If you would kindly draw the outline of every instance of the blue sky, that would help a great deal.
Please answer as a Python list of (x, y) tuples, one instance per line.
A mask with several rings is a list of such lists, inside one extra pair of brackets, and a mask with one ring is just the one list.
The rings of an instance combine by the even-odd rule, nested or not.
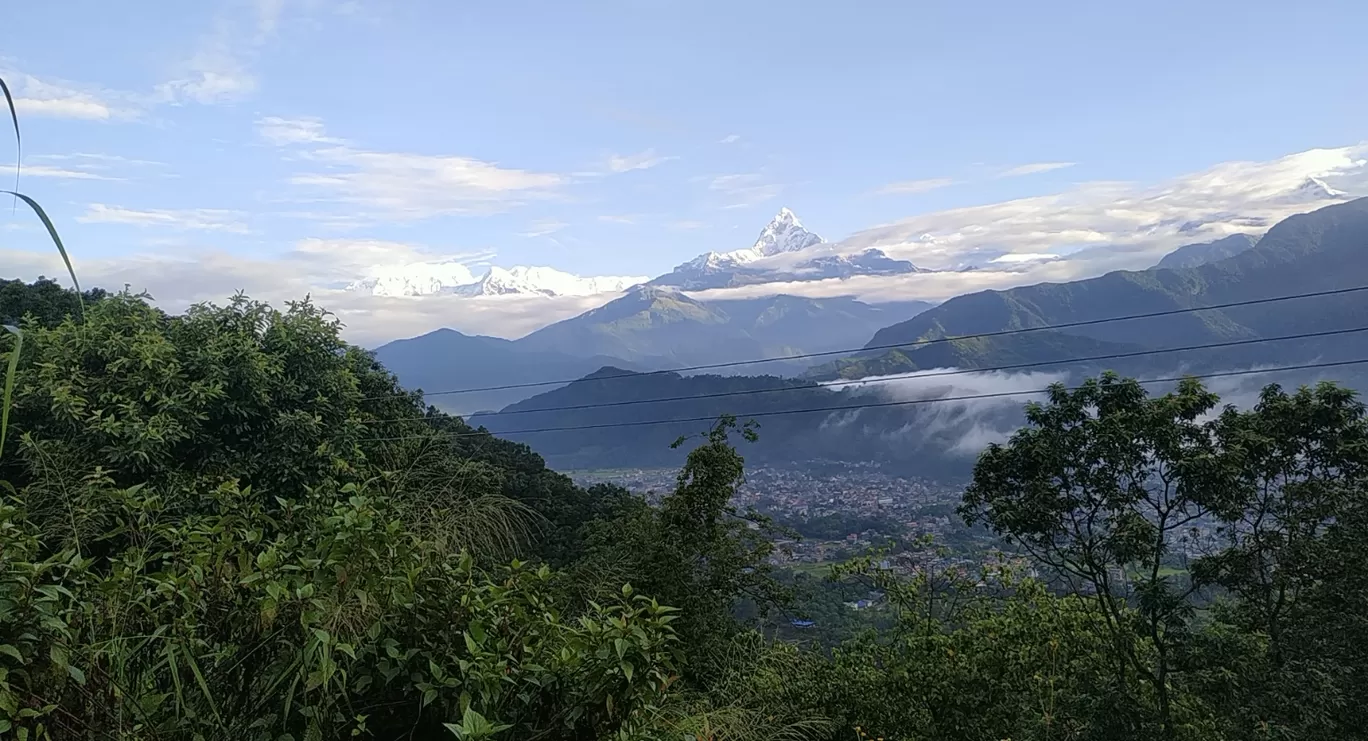
[[(939, 3), (620, 0), (595, 3), (277, 0), (209, 0), (192, 3), (116, 3), (76, 0), (10, 6), (0, 70), (17, 90), (25, 142), (23, 188), (47, 205), (80, 259), (110, 259), (153, 252), (192, 256), (207, 251), (269, 259), (311, 243), (321, 250), (360, 242), (391, 245), (395, 257), (469, 255), (501, 265), (546, 265), (581, 274), (655, 275), (705, 250), (745, 248), (779, 205), (790, 206), (815, 230), (831, 239), (918, 214), (1056, 193), (1097, 181), (1154, 183), (1235, 160), (1268, 161), (1310, 148), (1351, 146), (1368, 139), (1368, 6), (1360, 2)], [(38, 247), (40, 235), (7, 213), (9, 246)]]

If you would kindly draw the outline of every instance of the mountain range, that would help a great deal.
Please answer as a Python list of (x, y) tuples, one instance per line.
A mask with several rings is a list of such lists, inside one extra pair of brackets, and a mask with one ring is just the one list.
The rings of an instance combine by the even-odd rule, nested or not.
[(444, 294), (463, 296), (524, 295), (559, 296), (581, 296), (619, 292), (646, 281), (647, 277), (609, 276), (583, 277), (551, 268), (518, 266), (508, 269), (492, 266), (478, 279), (464, 263), (449, 261), (419, 262), (398, 266), (375, 268), (367, 277), (351, 282), (345, 290), (379, 296), (418, 296)]
[(650, 281), (650, 285), (672, 286), (688, 290), (723, 288), (765, 283), (846, 278), (856, 275), (891, 275), (927, 272), (908, 261), (891, 259), (878, 248), (870, 248), (852, 255), (834, 253), (813, 255), (814, 249), (827, 243), (824, 239), (806, 229), (791, 210), (783, 207), (764, 229), (752, 247), (730, 252), (707, 252)]
[(700, 290), (769, 283), (846, 278), (859, 275), (895, 275), (929, 272), (908, 261), (892, 259), (878, 248), (868, 248), (848, 254), (836, 252), (822, 237), (806, 229), (791, 210), (783, 207), (765, 227), (751, 247), (727, 252), (707, 252), (654, 279), (644, 276), (609, 276), (583, 277), (548, 267), (520, 266), (506, 269), (491, 265), (479, 278), (463, 263), (449, 260), (373, 268), (367, 275), (346, 285), (348, 291), (380, 296), (417, 296), (441, 294), (472, 297), (497, 295), (574, 296), (619, 293), (634, 285), (666, 286), (684, 290)]
[[(1253, 245), (1225, 258), (1189, 267), (1114, 272), (1083, 280), (977, 292), (955, 297), (911, 319), (879, 330), (868, 342), (866, 353), (810, 371), (814, 378), (859, 378), (876, 368), (879, 373), (911, 372), (933, 367), (985, 367), (1145, 349), (1160, 352), (1179, 347), (1346, 329), (1368, 323), (1368, 294), (1356, 293), (1169, 314), (1152, 318), (1090, 324), (1067, 329), (923, 344), (934, 340), (1185, 309), (1368, 285), (1368, 199), (1360, 199), (1291, 217), (1275, 225)], [(1211, 368), (1218, 365), (1321, 358), (1341, 358), (1368, 350), (1361, 334), (1248, 346), (1233, 350), (1189, 352), (1180, 359), (1191, 368)], [(1203, 254), (1216, 258), (1225, 247), (1216, 243), (1175, 250), (1178, 261), (1188, 262)], [(1144, 360), (1149, 366), (1177, 367), (1179, 359), (1156, 356)]]
[[(494, 431), (528, 443), (557, 465), (569, 467), (619, 467), (674, 462), (667, 442), (679, 434), (696, 433), (718, 414), (756, 415), (762, 429), (756, 457), (797, 463), (815, 458), (882, 463), (916, 472), (963, 470), (986, 442), (1002, 439), (1019, 423), (1022, 398), (997, 398), (1001, 389), (1030, 390), (1110, 369), (1143, 379), (1305, 363), (1343, 363), (1367, 359), (1368, 331), (1368, 293), (1354, 290), (1368, 285), (1368, 199), (1359, 199), (1286, 218), (1248, 247), (1236, 238), (1178, 249), (1169, 263), (1191, 266), (1114, 272), (1094, 278), (964, 294), (877, 330), (866, 342), (865, 351), (808, 370), (805, 378), (694, 376), (606, 369), (475, 420)], [(548, 343), (542, 351), (565, 351), (576, 345), (602, 352), (614, 346), (596, 344), (594, 326), (640, 326), (636, 313), (617, 315), (616, 309), (561, 322), (562, 344)], [(1298, 383), (1326, 376), (1368, 389), (1366, 366), (1345, 365), (1329, 369), (1250, 378), (1247, 383)], [(701, 309), (645, 287), (635, 291), (639, 301), (669, 301), (672, 308), (647, 311), (645, 316)], [(693, 317), (688, 342), (729, 335), (706, 318), (710, 313)], [(970, 372), (946, 377), (944, 369), (994, 369), (1025, 364), (1039, 375)], [(639, 352), (656, 352), (666, 346), (647, 331), (629, 345)], [(1207, 307), (1326, 291), (1342, 293), (1201, 310)], [(1235, 341), (1239, 346), (1174, 352), (1179, 348)], [(1341, 335), (1273, 341), (1282, 336), (1340, 331)], [(1103, 322), (1097, 320), (1167, 312), (1164, 316)], [(1110, 355), (1127, 356), (1078, 364), (1075, 359)], [(1062, 329), (1033, 329), (1080, 322), (1094, 323)], [(873, 401), (876, 407), (839, 409)], [(736, 314), (733, 327), (747, 326)], [(953, 339), (994, 333), (998, 336)]]
[[(785, 295), (751, 299), (699, 302), (674, 289), (643, 285), (630, 288), (625, 295), (589, 312), (548, 326), (517, 340), (465, 335), (449, 328), (377, 347), (376, 357), (408, 387), (427, 391), (530, 384), (573, 379), (608, 364), (630, 369), (655, 369), (758, 360), (847, 349), (880, 328), (909, 318), (931, 307), (928, 302), (912, 301), (870, 305), (847, 297), (816, 299)], [(432, 403), (457, 413), (499, 408), (545, 389), (519, 388), (433, 397)], [(811, 363), (775, 361), (737, 367), (734, 372), (799, 372)]]

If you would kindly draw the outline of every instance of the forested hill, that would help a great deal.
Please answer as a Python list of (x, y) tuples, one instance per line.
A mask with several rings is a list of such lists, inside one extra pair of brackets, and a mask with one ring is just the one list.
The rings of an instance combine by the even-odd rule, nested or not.
[(1019, 401), (1008, 398), (972, 406), (931, 403), (901, 404), (901, 400), (950, 398), (964, 392), (952, 379), (920, 385), (915, 392), (889, 394), (882, 388), (831, 388), (808, 381), (768, 376), (681, 375), (674, 373), (634, 373), (607, 367), (571, 384), (510, 406), (498, 413), (474, 415), (469, 422), (506, 438), (524, 442), (561, 469), (677, 465), (688, 450), (669, 447), (679, 437), (697, 435), (723, 414), (758, 423), (759, 440), (747, 448), (748, 459), (758, 463), (807, 467), (815, 462), (881, 463), (897, 471), (929, 477), (967, 475), (976, 449), (964, 440), (989, 434), (1005, 434), (1021, 422)]
[[(1368, 721), (1368, 664), (1358, 638), (1368, 601), (1368, 418), (1354, 395), (1329, 384), (1291, 394), (1269, 387), (1255, 409), (1218, 411), (1220, 400), (1194, 382), (1156, 398), (1131, 381), (1108, 378), (1055, 394), (1028, 414), (1022, 432), (980, 457), (958, 514), (1038, 553), (1042, 561), (988, 560), (979, 571), (945, 559), (918, 539), (895, 558), (856, 559), (832, 571), (832, 579), (880, 593), (882, 635), (840, 637), (838, 649), (774, 640), (778, 626), (803, 626), (780, 549), (788, 533), (731, 506), (750, 456), (777, 425), (754, 444), (737, 424), (692, 422), (678, 483), (654, 508), (614, 487), (577, 488), (526, 448), (424, 407), (368, 354), (339, 340), (337, 322), (305, 301), (282, 313), (243, 298), (173, 316), (121, 294), (21, 322), (22, 352), (13, 333), (0, 334), (0, 356), (17, 359), (0, 463), (0, 733), (33, 739), (466, 739), (779, 741), (1053, 739), (1164, 741), (1353, 738)], [(610, 380), (612, 368), (562, 390), (597, 403), (702, 389), (723, 381), (748, 394), (775, 387), (813, 402), (844, 395), (795, 380), (658, 375)], [(1071, 576), (1057, 583), (1025, 576), (1034, 567)]]
[[(984, 291), (956, 297), (909, 320), (878, 331), (868, 344), (873, 347), (1206, 306), (1368, 285), (1368, 199), (1361, 199), (1290, 217), (1271, 228), (1255, 246), (1222, 260), (1192, 268), (1113, 272), (1099, 277), (1064, 283), (1046, 283), (998, 291)], [(1068, 329), (876, 351), (822, 368), (814, 377), (862, 377), (872, 369), (889, 372), (941, 366), (988, 367), (1030, 360), (1054, 360), (1133, 348), (1162, 349), (1249, 338), (1263, 338), (1368, 325), (1368, 292), (1103, 323)], [(1188, 355), (1180, 361), (1190, 369), (1311, 359), (1341, 359), (1368, 352), (1368, 337), (1351, 335), (1318, 341), (1258, 345), (1238, 352)]]

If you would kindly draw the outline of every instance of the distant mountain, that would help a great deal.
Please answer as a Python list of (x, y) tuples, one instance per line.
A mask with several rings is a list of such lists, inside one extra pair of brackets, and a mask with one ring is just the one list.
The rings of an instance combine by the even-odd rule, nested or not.
[[(404, 387), (431, 393), (451, 390), (536, 383), (574, 379), (607, 365), (637, 367), (620, 359), (602, 356), (586, 357), (530, 350), (512, 341), (496, 337), (466, 335), (451, 329), (442, 329), (417, 337), (390, 342), (374, 350), (377, 360), (397, 376)], [(540, 387), (430, 396), (428, 402), (453, 413), (466, 414), (481, 410), (494, 410), (553, 388)]]
[(930, 308), (926, 302), (903, 302), (881, 306), (866, 304), (850, 298), (816, 299), (784, 295), (753, 299), (703, 302), (672, 289), (652, 286), (640, 286), (630, 289), (625, 296), (576, 317), (552, 324), (517, 341), (521, 347), (573, 355), (609, 355), (654, 365), (688, 365), (766, 358), (855, 347), (882, 325)]
[(546, 267), (519, 267), (506, 270), (492, 266), (483, 278), (474, 283), (456, 287), (451, 292), (462, 296), (516, 294), (520, 295), (579, 296), (621, 292), (631, 286), (645, 282), (645, 277), (602, 276), (596, 277), (582, 277)]
[[(1087, 280), (980, 292), (958, 297), (877, 332), (868, 345), (905, 344), (894, 351), (875, 350), (814, 371), (814, 378), (886, 378), (828, 385), (769, 376), (681, 376), (671, 373), (629, 374), (610, 368), (476, 420), (501, 435), (527, 443), (555, 466), (570, 468), (675, 465), (682, 453), (667, 446), (678, 435), (699, 432), (721, 413), (759, 421), (761, 442), (741, 450), (752, 461), (798, 465), (819, 460), (878, 463), (892, 470), (931, 476), (961, 475), (986, 443), (1004, 439), (1020, 422), (1023, 396), (1006, 396), (1109, 369), (1144, 378), (1283, 365), (1368, 359), (1368, 332), (1265, 343), (1257, 340), (1300, 333), (1368, 328), (1368, 294), (1352, 293), (1174, 314), (1168, 316), (919, 345), (919, 341), (1368, 286), (1368, 198), (1290, 217), (1273, 226), (1255, 246), (1223, 260), (1191, 268), (1120, 271)], [(1368, 367), (1344, 367), (1209, 382), (1226, 400), (1248, 403), (1259, 386), (1273, 381), (1289, 386), (1329, 377), (1359, 388), (1368, 387)], [(1066, 360), (1037, 370), (1051, 376), (986, 373), (918, 375), (917, 371), (954, 367), (969, 369)], [(1232, 340), (1256, 340), (1238, 347), (1169, 354), (1162, 350)], [(740, 308), (720, 309), (715, 305), (690, 307), (714, 318), (724, 313), (742, 325)], [(1135, 355), (1081, 364), (1066, 362), (1084, 356)]]
[(1214, 241), (1182, 246), (1164, 256), (1154, 267), (1172, 269), (1190, 268), (1225, 259), (1251, 248), (1257, 243), (1257, 237), (1246, 234), (1236, 234)]
[(348, 291), (379, 296), (417, 296), (441, 293), (453, 288), (475, 282), (475, 277), (464, 263), (449, 260), (437, 262), (416, 263), (375, 268), (367, 277), (354, 281), (345, 287)]
[[(852, 255), (836, 254), (816, 254), (817, 249), (826, 244), (824, 239), (806, 229), (791, 210), (783, 207), (764, 229), (751, 247), (730, 252), (707, 252), (650, 281), (650, 285), (675, 287), (687, 290), (699, 290), (750, 285), (766, 283), (846, 278), (856, 275), (891, 275), (927, 272), (908, 261), (891, 259), (879, 249), (871, 248)], [(811, 255), (803, 259), (804, 252)]]
[[(673, 373), (634, 374), (617, 368), (605, 368), (574, 383), (517, 403), (497, 413), (472, 416), (471, 424), (487, 428), (497, 436), (526, 443), (558, 470), (680, 465), (690, 446), (673, 449), (669, 445), (681, 436), (705, 432), (721, 414), (734, 414), (760, 423), (758, 443), (737, 442), (749, 464), (806, 465), (824, 462), (881, 463), (896, 471), (928, 476), (963, 475), (972, 463), (973, 455), (959, 452), (965, 440), (982, 434), (985, 427), (996, 423), (1006, 429), (1018, 423), (1019, 409), (1013, 406), (953, 420), (925, 406), (876, 407), (855, 412), (826, 410), (882, 400), (865, 392), (827, 388), (804, 381), (768, 376), (681, 375)], [(949, 383), (944, 389), (927, 391), (927, 396), (949, 396), (953, 388)]]
[[(1096, 324), (1069, 329), (917, 346), (918, 341), (1213, 305), (1368, 285), (1368, 199), (1359, 199), (1287, 218), (1270, 229), (1255, 246), (1225, 259), (1191, 268), (1114, 272), (1095, 278), (1065, 283), (1046, 283), (1000, 291), (984, 291), (956, 297), (910, 319), (878, 331), (869, 343), (872, 352), (812, 371), (815, 377), (861, 377), (876, 367), (882, 372), (905, 372), (937, 366), (980, 367), (1072, 357), (1138, 348), (1154, 350), (1241, 339), (1255, 339), (1368, 325), (1368, 296), (1357, 293)], [(1368, 355), (1367, 332), (1329, 338), (1250, 345), (1236, 349), (1153, 356), (1130, 367), (1204, 368), (1295, 363), (1310, 359), (1331, 360)], [(890, 352), (876, 348), (901, 343), (910, 347)]]
[(439, 294), (452, 294), (462, 296), (512, 295), (579, 296), (621, 292), (629, 286), (645, 282), (647, 277), (613, 276), (583, 277), (546, 267), (530, 267), (520, 266), (508, 269), (492, 266), (478, 279), (464, 263), (449, 261), (424, 262), (377, 268), (369, 276), (346, 285), (346, 290), (378, 296), (419, 296)]

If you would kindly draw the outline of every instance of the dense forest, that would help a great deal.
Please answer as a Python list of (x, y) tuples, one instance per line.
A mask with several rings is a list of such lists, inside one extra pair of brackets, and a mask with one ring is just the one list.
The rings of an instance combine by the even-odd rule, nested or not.
[[(1030, 554), (1048, 581), (1003, 563), (978, 573), (893, 570), (876, 554), (840, 565), (827, 579), (885, 593), (889, 617), (835, 646), (775, 639), (798, 585), (769, 565), (776, 525), (730, 506), (755, 429), (729, 416), (697, 428), (673, 490), (655, 508), (615, 486), (577, 487), (529, 450), (425, 406), (367, 353), (340, 340), (338, 321), (307, 301), (277, 309), (240, 297), (173, 316), (128, 293), (75, 295), (49, 285), (6, 282), (0, 314), (23, 317), (0, 341), (8, 377), (0, 482), (0, 735), (26, 739), (854, 739), (995, 741), (999, 739), (1319, 739), (1360, 737), (1368, 722), (1368, 657), (1361, 641), (1368, 609), (1368, 421), (1355, 395), (1330, 383), (1289, 392), (1270, 386), (1252, 409), (1229, 409), (1194, 380), (1161, 397), (1108, 373), (1026, 408), (1024, 428), (980, 457), (958, 513)], [(1185, 576), (1161, 567), (1177, 555), (1191, 560)]]

